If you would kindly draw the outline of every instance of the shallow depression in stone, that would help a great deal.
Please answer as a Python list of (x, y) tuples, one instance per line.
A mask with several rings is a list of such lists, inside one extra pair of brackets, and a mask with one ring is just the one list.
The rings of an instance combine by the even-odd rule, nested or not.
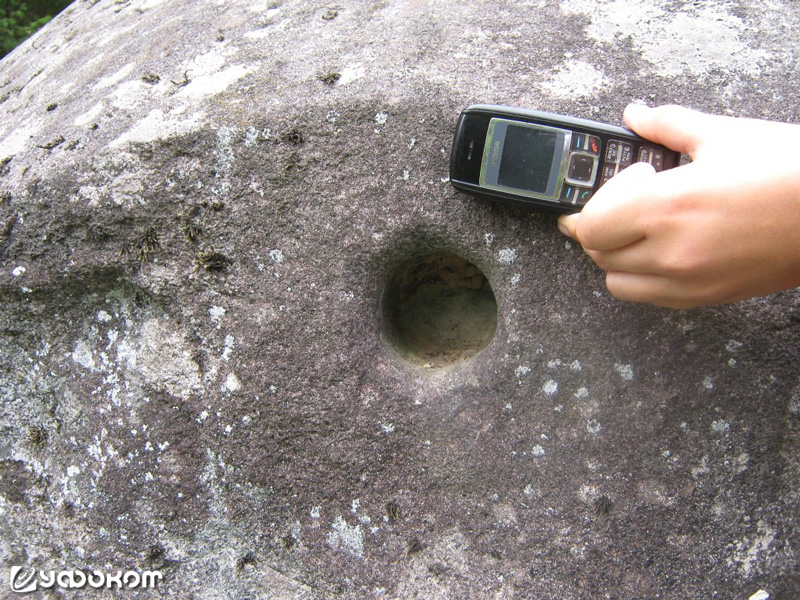
[(407, 262), (390, 275), (384, 292), (382, 318), (383, 337), (400, 356), (415, 364), (437, 367), (455, 364), (475, 355), (488, 345), (494, 336), (497, 320), (497, 302), (487, 278), (475, 265), (452, 253), (440, 252), (419, 257)]

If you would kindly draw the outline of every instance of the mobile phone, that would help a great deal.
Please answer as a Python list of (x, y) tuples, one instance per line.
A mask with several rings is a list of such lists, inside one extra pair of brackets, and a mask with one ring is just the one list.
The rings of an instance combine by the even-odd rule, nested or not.
[(598, 122), (543, 112), (496, 105), (474, 104), (463, 110), (457, 124), (450, 160), (450, 181), (456, 189), (477, 196), (551, 212), (566, 213), (579, 211), (599, 188), (617, 173), (635, 162), (648, 162), (658, 171), (676, 167), (680, 161), (680, 153), (649, 141), (624, 128)]

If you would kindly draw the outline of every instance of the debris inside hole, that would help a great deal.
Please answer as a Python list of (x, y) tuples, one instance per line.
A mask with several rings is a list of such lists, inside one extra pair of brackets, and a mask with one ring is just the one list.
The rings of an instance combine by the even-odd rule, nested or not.
[(462, 362), (484, 349), (494, 336), (497, 319), (497, 302), (487, 278), (475, 265), (452, 253), (441, 252), (417, 258), (403, 265), (391, 275), (385, 289), (383, 298), (382, 323), (384, 340), (403, 358), (415, 364), (431, 367), (442, 367)]

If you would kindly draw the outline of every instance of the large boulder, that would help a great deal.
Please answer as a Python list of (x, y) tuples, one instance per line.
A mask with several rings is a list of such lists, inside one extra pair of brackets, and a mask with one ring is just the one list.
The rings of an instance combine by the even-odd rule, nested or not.
[[(797, 598), (800, 594), (800, 378), (800, 297), (795, 291), (723, 307), (679, 312), (620, 302), (607, 295), (601, 271), (556, 229), (554, 217), (487, 203), (454, 192), (447, 180), (451, 136), (460, 108), (475, 101), (517, 105), (616, 122), (627, 101), (676, 102), (719, 113), (798, 121), (799, 5), (795, 2), (609, 0), (506, 2), (270, 2), (82, 0), (0, 62), (0, 548), (4, 591), (29, 575), (41, 590), (50, 570), (70, 572), (52, 588), (57, 596), (86, 569), (115, 586), (116, 571), (160, 571), (159, 591), (126, 587), (124, 595), (193, 598), (509, 598)], [(108, 597), (93, 581), (84, 584), (84, 597)]]

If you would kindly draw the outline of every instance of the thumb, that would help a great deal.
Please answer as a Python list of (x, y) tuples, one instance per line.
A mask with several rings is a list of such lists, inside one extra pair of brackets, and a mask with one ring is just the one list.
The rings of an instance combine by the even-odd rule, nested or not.
[(631, 129), (641, 136), (656, 143), (661, 144), (673, 150), (687, 154), (693, 157), (704, 139), (710, 134), (710, 130), (716, 126), (716, 117), (680, 106), (669, 105), (652, 108), (639, 104), (629, 104), (623, 114), (624, 121)]
[(574, 214), (561, 215), (558, 219), (558, 229), (565, 235), (575, 240), (578, 240), (576, 232), (577, 223), (580, 213), (572, 213)]

